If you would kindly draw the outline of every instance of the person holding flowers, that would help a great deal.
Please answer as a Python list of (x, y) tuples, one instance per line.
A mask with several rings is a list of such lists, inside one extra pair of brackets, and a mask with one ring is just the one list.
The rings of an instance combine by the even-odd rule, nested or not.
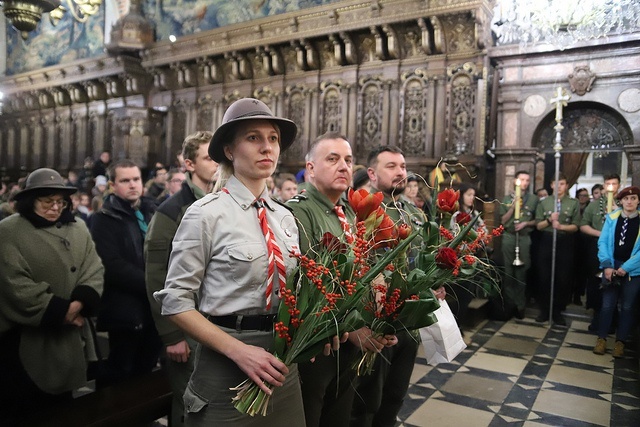
[[(396, 333), (397, 341), (396, 345), (383, 348), (374, 362), (372, 373), (361, 377), (353, 404), (351, 415), (351, 427), (378, 426), (394, 426), (396, 418), (402, 406), (409, 384), (420, 342), (419, 337), (410, 331), (403, 330)], [(407, 174), (405, 158), (400, 148), (393, 146), (383, 146), (372, 151), (368, 157), (368, 172), (372, 187), (371, 193), (379, 191), (384, 195), (382, 202), (385, 212), (396, 225), (405, 224), (412, 229), (420, 229), (427, 220), (422, 211), (410, 203), (405, 203), (401, 197), (406, 186)], [(413, 264), (415, 247), (408, 251), (409, 269)], [(435, 293), (442, 300), (445, 296), (444, 288), (439, 288)]]
[[(341, 198), (351, 183), (353, 158), (351, 146), (346, 137), (336, 133), (327, 133), (317, 138), (311, 145), (307, 158), (306, 168), (309, 184), (306, 191), (293, 197), (287, 204), (291, 209), (297, 221), (299, 229), (301, 251), (313, 259), (315, 249), (320, 243), (327, 231), (344, 243), (353, 243), (355, 231), (352, 227), (355, 217), (354, 210)], [(355, 371), (349, 368), (360, 350), (378, 352), (386, 345), (395, 344), (395, 336), (372, 338), (370, 328), (363, 327), (349, 334), (349, 342), (341, 347), (339, 354), (316, 359), (314, 363), (300, 363), (298, 367), (302, 382), (302, 390), (307, 427), (325, 426), (332, 427), (349, 425), (349, 417), (344, 415), (349, 413), (354, 394)]]
[[(295, 363), (288, 366), (272, 354), (274, 322), (288, 274), (296, 268), (296, 258), (288, 255), (298, 253), (298, 228), (290, 211), (269, 198), (266, 181), (275, 170), (280, 152), (286, 150), (294, 141), (298, 129), (292, 121), (274, 116), (270, 109), (258, 99), (246, 98), (234, 102), (227, 110), (209, 145), (209, 156), (220, 164), (215, 193), (207, 195), (192, 204), (185, 213), (174, 238), (165, 288), (153, 295), (162, 305), (162, 313), (199, 342), (194, 363), (194, 370), (184, 395), (187, 426), (247, 426), (260, 425), (296, 427), (305, 425), (299, 379)], [(236, 394), (232, 389), (247, 377), (271, 398), (269, 402), (270, 413), (264, 417), (254, 417), (235, 409), (231, 402)]]

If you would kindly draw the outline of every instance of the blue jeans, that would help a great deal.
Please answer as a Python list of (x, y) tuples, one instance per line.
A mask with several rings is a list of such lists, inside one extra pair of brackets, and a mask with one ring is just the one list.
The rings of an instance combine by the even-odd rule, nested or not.
[(598, 338), (606, 338), (613, 319), (614, 313), (617, 308), (619, 299), (621, 307), (618, 326), (616, 333), (616, 340), (624, 342), (627, 339), (634, 320), (634, 309), (636, 300), (640, 290), (640, 276), (635, 276), (628, 280), (624, 280), (622, 285), (618, 286), (610, 286), (604, 289), (602, 293), (602, 305), (599, 318), (598, 333)]

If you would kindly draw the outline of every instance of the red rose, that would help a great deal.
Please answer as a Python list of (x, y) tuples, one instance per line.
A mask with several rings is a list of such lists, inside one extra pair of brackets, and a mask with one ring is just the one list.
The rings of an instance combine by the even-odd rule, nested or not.
[(437, 208), (444, 212), (448, 212), (451, 213), (455, 212), (458, 208), (459, 191), (457, 190), (454, 191), (452, 188), (448, 188), (438, 193), (436, 202)]
[(466, 224), (471, 220), (471, 215), (468, 213), (464, 212), (460, 212), (455, 216), (455, 221), (458, 225), (462, 226)]
[(363, 221), (367, 219), (371, 213), (377, 210), (380, 206), (384, 197), (384, 195), (380, 192), (373, 194), (364, 189), (354, 190), (350, 187), (348, 194), (348, 199), (349, 203), (355, 212), (357, 217), (357, 221)]
[(444, 269), (454, 269), (458, 263), (458, 259), (456, 251), (451, 248), (447, 247), (443, 247), (438, 249), (435, 259), (437, 266)]
[(400, 240), (403, 240), (407, 238), (410, 234), (412, 230), (411, 229), (407, 224), (403, 223), (398, 228), (398, 236)]

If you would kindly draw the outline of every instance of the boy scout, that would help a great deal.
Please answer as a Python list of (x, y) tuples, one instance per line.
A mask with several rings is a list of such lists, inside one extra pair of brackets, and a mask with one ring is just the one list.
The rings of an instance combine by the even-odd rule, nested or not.
[[(558, 194), (547, 197), (538, 204), (536, 212), (536, 226), (538, 230), (542, 230), (538, 258), (538, 267), (540, 271), (540, 280), (538, 284), (538, 304), (541, 312), (535, 321), (542, 322), (549, 318), (549, 311), (552, 310), (552, 320), (559, 325), (566, 325), (565, 319), (561, 316), (561, 312), (566, 306), (571, 288), (573, 257), (573, 235), (578, 229), (580, 215), (578, 201), (568, 196), (568, 187), (566, 177), (561, 173), (558, 180)], [(553, 246), (553, 229), (557, 230), (556, 249), (556, 256), (553, 307), (550, 307), (551, 285), (551, 273)]]

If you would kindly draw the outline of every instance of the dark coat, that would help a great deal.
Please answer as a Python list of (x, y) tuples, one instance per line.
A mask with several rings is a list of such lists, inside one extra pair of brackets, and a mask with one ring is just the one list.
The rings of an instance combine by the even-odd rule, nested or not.
[[(108, 197), (100, 211), (92, 215), (91, 232), (98, 253), (105, 267), (105, 276), (104, 291), (98, 316), (97, 328), (102, 331), (117, 330), (138, 330), (153, 325), (149, 303), (146, 295), (144, 254), (143, 256), (144, 238), (133, 209), (128, 202), (112, 194)], [(143, 197), (139, 208), (148, 224), (155, 210), (155, 203)]]

